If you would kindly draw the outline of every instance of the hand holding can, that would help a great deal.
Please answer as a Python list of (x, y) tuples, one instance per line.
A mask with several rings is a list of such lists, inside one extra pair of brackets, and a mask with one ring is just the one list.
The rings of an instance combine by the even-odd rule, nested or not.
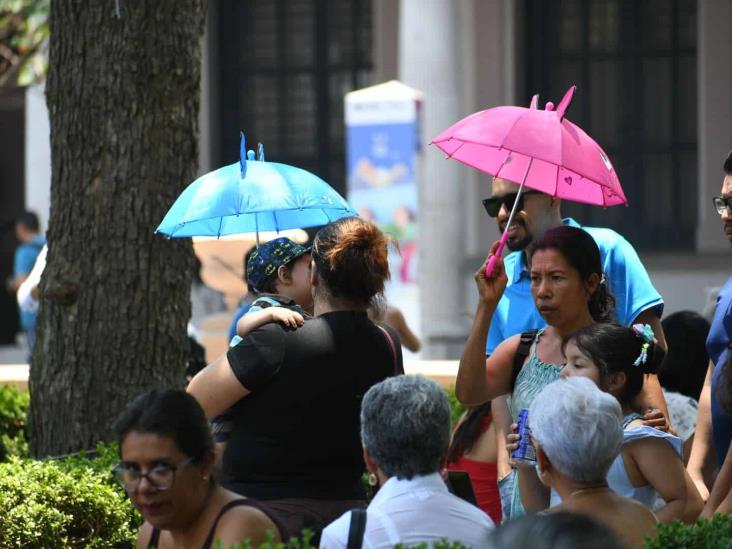
[(531, 440), (531, 432), (529, 424), (528, 409), (522, 409), (519, 413), (518, 422), (515, 426), (515, 434), (508, 435), (508, 440), (507, 449), (512, 450), (510, 454), (512, 464), (515, 466), (529, 466), (534, 467), (536, 464), (536, 454), (535, 449)]

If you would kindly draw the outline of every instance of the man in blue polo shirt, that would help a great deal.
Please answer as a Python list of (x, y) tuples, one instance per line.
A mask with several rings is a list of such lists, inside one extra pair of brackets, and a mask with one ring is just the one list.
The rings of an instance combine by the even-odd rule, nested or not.
[[(720, 400), (720, 394), (724, 394), (725, 375), (723, 376), (729, 353), (729, 346), (732, 339), (732, 277), (730, 277), (720, 291), (707, 342), (707, 349), (710, 359), (709, 369), (699, 401), (699, 410), (692, 449), (687, 468), (690, 475), (705, 500), (709, 495), (709, 490), (704, 481), (704, 471), (707, 460), (716, 449), (716, 463), (721, 467), (727, 455), (732, 439), (732, 414), (726, 411)], [(725, 237), (732, 243), (732, 151), (722, 165), (725, 173), (720, 196), (714, 198), (714, 207), (720, 216)], [(708, 502), (715, 510), (719, 502)]]
[[(46, 239), (40, 232), (40, 226), (38, 218), (34, 212), (23, 212), (17, 219), (15, 228), (17, 237), (20, 243), (15, 252), (14, 261), (14, 277), (8, 281), (8, 288), (15, 293), (30, 273), (41, 250), (46, 243)], [(20, 321), (21, 327), (26, 337), (29, 355), (32, 353), (35, 342), (35, 328), (37, 312), (33, 311), (20, 310)]]
[[(493, 317), (486, 345), (486, 354), (490, 355), (502, 341), (515, 334), (545, 326), (545, 322), (534, 305), (530, 290), (530, 281), (525, 250), (535, 238), (540, 237), (547, 230), (563, 224), (581, 228), (577, 222), (570, 218), (562, 219), (560, 211), (560, 200), (534, 190), (523, 190), (506, 245), (511, 252), (503, 259), (508, 281), (508, 285)], [(635, 250), (621, 235), (610, 229), (589, 227), (581, 227), (592, 236), (600, 249), (605, 275), (616, 301), (615, 314), (619, 323), (626, 325), (640, 322), (650, 324), (661, 344), (665, 347), (660, 319), (663, 309), (663, 299), (653, 286), (648, 275)], [(504, 231), (518, 188), (517, 184), (496, 178), (493, 182), (492, 196), (484, 201), (485, 209), (496, 219), (500, 229)]]

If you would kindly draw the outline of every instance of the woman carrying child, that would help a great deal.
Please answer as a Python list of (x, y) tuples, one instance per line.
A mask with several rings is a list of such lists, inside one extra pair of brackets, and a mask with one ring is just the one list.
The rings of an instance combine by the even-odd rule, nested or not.
[(371, 386), (403, 369), (399, 339), (390, 329), (377, 327), (367, 318), (367, 309), (382, 292), (389, 276), (388, 257), (389, 239), (374, 224), (358, 218), (344, 218), (320, 230), (314, 240), (309, 267), (309, 282), (312, 288), (314, 318), (295, 329), (277, 322), (264, 324), (247, 335), (224, 356), (207, 367), (191, 381), (188, 390), (201, 404), (208, 417), (213, 417), (231, 408), (232, 430), (223, 458), (223, 485), (235, 492), (263, 500), (279, 515), (290, 532), (297, 533), (306, 526), (316, 532), (346, 511), (366, 504), (361, 477), (364, 467), (359, 429), (360, 400)]

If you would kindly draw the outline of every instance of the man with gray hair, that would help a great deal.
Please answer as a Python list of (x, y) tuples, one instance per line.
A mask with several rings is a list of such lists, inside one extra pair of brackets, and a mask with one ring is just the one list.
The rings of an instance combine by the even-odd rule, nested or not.
[(493, 525), (491, 519), (478, 508), (450, 494), (440, 475), (449, 444), (451, 424), (450, 406), (444, 390), (435, 382), (421, 375), (391, 377), (371, 387), (363, 398), (361, 410), (361, 436), (366, 466), (371, 473), (369, 483), (381, 487), (365, 511), (349, 511), (324, 529), (321, 539), (320, 549), (347, 548), (350, 533), (360, 532), (362, 546), (372, 548), (392, 548), (399, 543), (408, 546), (423, 543), (431, 544), (442, 539), (461, 542), (469, 547), (485, 547)]
[[(561, 498), (561, 504), (552, 507), (549, 512), (566, 511), (587, 515), (609, 528), (629, 547), (641, 547), (645, 535), (654, 536), (657, 519), (650, 510), (635, 500), (621, 496), (609, 488), (606, 477), (623, 444), (622, 410), (616, 398), (602, 391), (589, 379), (577, 376), (556, 381), (546, 386), (533, 402), (529, 410), (529, 423), (537, 457), (537, 472), (542, 483), (556, 491)], [(519, 483), (522, 497), (527, 484), (522, 477)], [(523, 476), (527, 470), (518, 473)]]

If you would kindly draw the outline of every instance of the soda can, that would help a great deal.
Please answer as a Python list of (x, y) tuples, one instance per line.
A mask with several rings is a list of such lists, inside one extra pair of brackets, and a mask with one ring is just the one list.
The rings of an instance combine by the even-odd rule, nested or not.
[(528, 411), (527, 409), (522, 409), (519, 413), (517, 422), (518, 426), (518, 430), (517, 434), (521, 437), (518, 443), (518, 448), (512, 452), (511, 457), (513, 460), (522, 461), (533, 464), (536, 464), (536, 454), (535, 449), (531, 440), (531, 432), (529, 424)]

